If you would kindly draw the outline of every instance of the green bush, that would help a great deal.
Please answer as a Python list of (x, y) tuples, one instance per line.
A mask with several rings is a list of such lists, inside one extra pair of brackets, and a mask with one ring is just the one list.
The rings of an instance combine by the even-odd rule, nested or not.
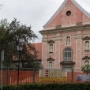
[(90, 90), (90, 84), (88, 83), (82, 83), (74, 84), (76, 83), (69, 84), (71, 83), (67, 83), (65, 84), (28, 84), (13, 86), (3, 86), (3, 90)]

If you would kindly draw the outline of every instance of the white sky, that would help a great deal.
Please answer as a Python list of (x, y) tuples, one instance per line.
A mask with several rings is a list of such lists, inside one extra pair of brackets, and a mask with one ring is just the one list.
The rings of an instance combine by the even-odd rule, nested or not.
[[(27, 26), (31, 25), (32, 27), (32, 29), (38, 37), (39, 38), (35, 41), (37, 42), (41, 42), (41, 37), (42, 39), (40, 32), (39, 34), (40, 29), (41, 31), (43, 27), (46, 23), (51, 17), (60, 6), (64, 0), (0, 0), (0, 4), (2, 4), (3, 5), (0, 10), (0, 20), (2, 19), (6, 19), (10, 22), (15, 18), (23, 24), (26, 24)], [(90, 12), (90, 0), (76, 0), (86, 11)]]

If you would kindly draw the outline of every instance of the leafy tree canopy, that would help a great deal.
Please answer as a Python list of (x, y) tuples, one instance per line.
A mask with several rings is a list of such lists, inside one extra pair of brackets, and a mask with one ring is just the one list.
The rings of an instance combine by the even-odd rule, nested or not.
[(8, 23), (6, 19), (2, 20), (1, 19), (0, 26), (0, 50), (5, 50), (5, 58), (4, 63), (6, 66), (10, 66), (12, 61), (15, 59), (18, 59), (18, 56), (19, 54), (16, 49), (16, 45), (20, 43), (22, 41), (24, 49), (23, 50), (20, 56), (21, 57), (20, 59), (22, 62), (24, 64), (24, 62), (27, 63), (29, 62), (31, 65), (23, 65), (24, 66), (29, 67), (33, 66), (32, 67), (34, 66), (34, 61), (37, 60), (37, 52), (34, 46), (35, 45), (31, 43), (37, 38), (37, 37), (35, 33), (31, 30), (31, 26), (27, 26), (22, 24), (14, 18), (11, 23)]
[(81, 67), (82, 71), (88, 74), (89, 72), (90, 74), (90, 65), (88, 64), (83, 67)]

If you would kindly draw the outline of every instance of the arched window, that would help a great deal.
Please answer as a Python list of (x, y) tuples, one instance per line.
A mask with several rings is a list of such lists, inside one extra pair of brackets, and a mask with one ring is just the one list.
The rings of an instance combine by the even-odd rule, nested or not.
[(49, 69), (52, 69), (53, 67), (53, 62), (50, 61), (49, 64)]
[(88, 65), (89, 63), (89, 61), (87, 59), (85, 62), (85, 65)]
[(64, 60), (67, 61), (71, 61), (72, 59), (72, 50), (70, 48), (66, 48), (64, 51)]

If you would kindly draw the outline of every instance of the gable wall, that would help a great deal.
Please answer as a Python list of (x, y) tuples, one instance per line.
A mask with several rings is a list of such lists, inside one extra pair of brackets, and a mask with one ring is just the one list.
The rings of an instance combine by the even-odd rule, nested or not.
[[(45, 28), (56, 27), (57, 25), (61, 25), (61, 27), (65, 27), (76, 26), (76, 23), (82, 22), (84, 24), (89, 24), (86, 22), (90, 22), (90, 18), (87, 16), (81, 11), (80, 10), (76, 5), (75, 7), (75, 4), (70, 0), (68, 0), (63, 8), (62, 7), (60, 11), (59, 11), (55, 17), (55, 18), (52, 19), (45, 27)], [(71, 15), (69, 16), (66, 15), (66, 13), (67, 11), (71, 11)]]
[[(90, 56), (90, 51), (88, 52), (85, 51), (85, 41), (83, 41), (83, 38), (87, 36), (90, 37), (90, 27), (87, 29), (84, 28), (87, 26), (83, 27), (83, 25), (85, 25), (90, 24), (90, 18), (88, 17), (76, 6), (75, 5), (71, 0), (67, 0), (66, 4), (65, 5), (58, 13), (54, 19), (49, 22), (45, 28), (46, 28), (46, 32), (44, 29), (42, 32), (42, 37), (43, 35), (42, 42), (42, 63), (44, 67), (44, 68), (48, 68), (48, 63), (47, 59), (51, 57), (52, 58), (54, 59), (54, 64), (53, 68), (55, 69), (60, 68), (61, 70), (62, 66), (61, 64), (60, 66), (60, 61), (61, 63), (64, 59), (63, 58), (63, 52), (66, 47), (70, 47), (72, 49), (73, 53), (73, 62), (75, 62), (74, 69), (79, 70), (81, 70), (81, 67), (84, 65), (84, 61), (81, 59), (86, 56)], [(48, 52), (49, 50), (49, 46), (48, 41), (51, 40), (55, 41), (54, 46), (54, 53), (52, 53), (52, 54)], [(69, 46), (66, 45), (66, 37), (69, 36), (70, 36), (70, 41), (71, 41)], [(68, 11), (71, 11), (71, 15), (69, 16), (66, 15), (67, 10)], [(73, 27), (75, 27), (79, 30), (74, 30)], [(81, 27), (78, 26), (78, 23), (82, 23), (80, 25)], [(72, 28), (71, 29), (71, 31), (69, 31), (68, 27)], [(60, 27), (57, 29), (58, 24)], [(51, 29), (49, 28), (53, 27), (55, 28)], [(47, 29), (48, 27), (49, 29)], [(59, 30), (60, 28), (60, 32)], [(64, 30), (66, 31), (63, 31)]]

